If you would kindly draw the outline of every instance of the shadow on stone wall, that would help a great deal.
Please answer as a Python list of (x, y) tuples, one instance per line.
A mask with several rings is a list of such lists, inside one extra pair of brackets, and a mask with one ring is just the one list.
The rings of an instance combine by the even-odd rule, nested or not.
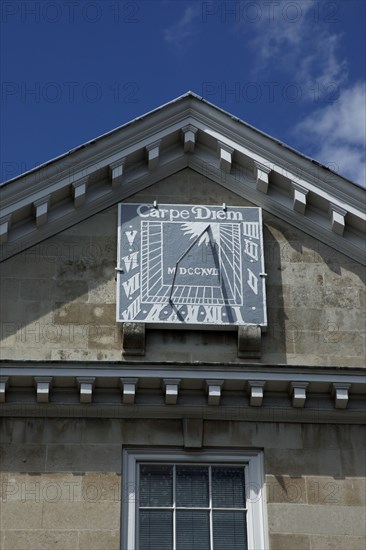
[[(121, 360), (121, 334), (115, 320), (116, 283), (115, 276), (117, 241), (117, 206), (114, 206), (23, 252), (1, 264), (1, 350), (3, 359), (79, 360)], [(364, 269), (344, 255), (275, 217), (264, 212), (265, 265), (267, 274), (268, 331), (262, 337), (262, 362), (269, 364), (340, 365), (346, 356), (349, 366), (363, 366), (364, 344), (360, 330), (365, 298), (364, 289)], [(162, 360), (244, 362), (237, 358), (236, 332), (147, 330), (146, 360)], [(131, 202), (150, 202), (155, 199), (164, 202), (197, 203), (199, 199), (208, 204), (217, 204), (217, 197), (231, 205), (251, 205), (246, 200), (187, 168), (132, 197)]]

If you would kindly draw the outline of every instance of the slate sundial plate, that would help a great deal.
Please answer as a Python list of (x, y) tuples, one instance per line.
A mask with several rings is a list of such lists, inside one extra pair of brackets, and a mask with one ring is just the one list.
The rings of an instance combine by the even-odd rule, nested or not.
[(192, 205), (162, 205), (120, 203), (119, 209), (118, 261), (117, 272), (117, 322), (142, 322), (151, 327), (156, 326), (198, 328), (234, 328), (240, 325), (253, 325), (267, 327), (261, 209), (253, 207)]

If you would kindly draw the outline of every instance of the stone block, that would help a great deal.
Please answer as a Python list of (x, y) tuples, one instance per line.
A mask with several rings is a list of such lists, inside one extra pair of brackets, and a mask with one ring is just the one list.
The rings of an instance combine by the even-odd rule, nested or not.
[(1, 512), (0, 519), (1, 525), (1, 530), (5, 529), (10, 530), (23, 530), (42, 529), (42, 503), (38, 502), (9, 501), (5, 503), (1, 503)]
[[(167, 420), (155, 419), (157, 420), (148, 419), (140, 420), (130, 419), (125, 421), (123, 427), (124, 439), (123, 443), (127, 445), (140, 445), (151, 446), (158, 445), (162, 446), (167, 445), (169, 446), (174, 445), (182, 447), (183, 445), (182, 420)], [(113, 471), (117, 472), (118, 468)]]
[[(295, 307), (319, 307), (323, 306), (329, 308), (333, 308), (344, 309), (345, 319), (350, 312), (348, 310), (361, 309), (360, 298), (360, 290), (363, 291), (363, 288), (356, 285), (352, 287), (344, 285), (336, 285), (329, 281), (328, 277), (328, 273), (323, 275), (328, 284), (314, 285), (310, 279), (306, 285), (305, 283), (296, 285), (296, 278), (289, 282), (293, 289), (292, 296), (292, 305)], [(301, 264), (305, 274), (308, 270)], [(318, 273), (317, 280), (322, 276)], [(308, 294), (310, 290), (312, 294)]]
[(339, 451), (334, 449), (319, 450), (313, 449), (273, 449), (267, 447), (264, 456), (266, 473), (274, 475), (288, 475), (293, 476), (316, 475), (339, 477), (344, 475), (344, 462), (341, 462)]
[(319, 321), (322, 310), (321, 307), (317, 308), (288, 307), (285, 310), (282, 317), (286, 331), (291, 331), (294, 335), (293, 342), (296, 342), (300, 338), (303, 331), (318, 331), (323, 328)]
[(105, 530), (101, 531), (91, 530), (85, 531), (79, 531), (79, 550), (120, 550), (120, 535), (119, 530)]
[[(211, 421), (207, 420), (204, 424), (204, 445), (220, 446), (234, 447), (238, 445), (245, 447), (264, 447), (266, 457), (269, 441), (272, 448), (267, 452), (271, 453), (276, 449), (282, 450), (284, 447), (289, 450), (302, 448), (301, 429), (301, 425), (296, 423), (291, 424), (279, 423), (274, 424), (270, 423), (235, 421)], [(248, 408), (238, 407), (237, 410), (238, 417), (243, 418), (243, 413), (247, 419)], [(269, 470), (265, 470), (269, 473), (276, 473)], [(289, 473), (284, 470), (284, 474)]]
[(159, 181), (153, 185), (146, 189), (129, 197), (129, 202), (146, 202), (151, 203), (155, 200), (161, 203), (180, 202), (184, 204), (190, 202), (188, 199), (188, 192), (189, 178), (191, 171), (188, 169), (184, 169), (173, 175)]
[(51, 280), (55, 273), (55, 264), (54, 260), (50, 261), (44, 253), (35, 246), (13, 257), (8, 259), (1, 263), (1, 277), (13, 278), (15, 274), (18, 279), (26, 279), (30, 278)]
[(42, 442), (50, 444), (54, 443), (57, 444), (79, 444), (83, 439), (88, 422), (92, 422), (95, 421), (79, 418), (57, 418), (53, 419), (37, 419), (42, 426), (39, 426), (38, 431), (43, 435)]
[(347, 309), (359, 308), (359, 297), (358, 288), (352, 287), (342, 286), (338, 289), (334, 288), (330, 283), (325, 286), (324, 305), (328, 307), (335, 307)]
[(366, 503), (366, 482), (364, 478), (353, 478), (339, 479), (331, 477), (306, 477), (306, 485), (309, 504), (322, 504), (344, 506), (360, 506), (365, 507)]
[(346, 310), (343, 308), (336, 308), (328, 307), (320, 311), (319, 324), (320, 331), (324, 332), (335, 331), (347, 332), (359, 331), (361, 327), (366, 324), (363, 322), (364, 312), (361, 308), (355, 308), (351, 310)]
[(121, 449), (120, 445), (61, 445), (53, 444), (47, 446), (47, 462), (46, 467), (48, 471), (65, 471), (74, 472), (93, 471), (116, 472), (120, 471), (121, 465)]
[(80, 237), (89, 237), (90, 235), (101, 236), (115, 235), (117, 230), (117, 212), (118, 214), (117, 204), (69, 228), (61, 233), (61, 236), (69, 238), (73, 236)]
[(315, 309), (321, 306), (324, 302), (324, 287), (315, 287), (309, 283), (310, 284), (297, 285), (293, 283), (291, 290), (291, 303), (292, 307), (297, 308), (311, 308)]
[[(53, 324), (53, 313), (54, 305), (53, 301), (47, 301), (44, 299), (40, 300), (23, 302), (22, 306), (22, 323), (25, 325), (31, 324), (37, 322), (43, 327), (48, 324)], [(46, 329), (42, 328), (41, 331), (45, 333)]]
[(73, 347), (67, 350), (63, 349), (56, 349), (50, 350), (49, 357), (47, 358), (54, 360), (59, 360), (84, 361), (88, 360), (95, 361), (121, 361), (121, 350), (108, 350), (92, 349), (92, 350)]
[(37, 257), (40, 257), (44, 259), (46, 263), (50, 263), (54, 265), (57, 273), (58, 266), (64, 262), (72, 262), (85, 255), (85, 251), (89, 251), (90, 240), (90, 236), (86, 237), (80, 235), (75, 237), (69, 234), (67, 229), (43, 241), (34, 247)]
[(302, 447), (301, 424), (296, 423), (290, 424), (286, 424), (285, 422), (277, 423), (263, 423), (257, 422), (252, 441), (253, 446), (275, 449), (283, 449), (294, 450), (301, 449)]
[[(34, 342), (32, 346), (23, 344), (23, 345), (16, 348), (12, 345), (6, 346), (1, 346), (0, 351), (0, 355), (1, 359), (14, 360), (20, 361), (25, 360), (51, 360), (51, 351), (35, 343)], [(17, 344), (20, 341), (16, 339)]]
[(282, 238), (278, 243), (279, 247), (279, 252), (281, 263), (283, 262), (292, 264), (295, 263), (307, 264), (318, 263), (322, 261), (317, 248), (317, 242), (313, 239), (306, 243), (306, 236), (298, 232), (288, 240)]
[(21, 445), (33, 443), (39, 446), (49, 443), (55, 442), (60, 443), (80, 443), (82, 431), (86, 420), (80, 419), (63, 419), (29, 418), (25, 419), (21, 418), (4, 418), (2, 423), (4, 431), (12, 434), (12, 443)]
[(364, 356), (366, 353), (361, 356), (352, 354), (352, 350), (350, 350), (350, 354), (347, 357), (347, 361), (340, 355), (329, 355), (324, 358), (323, 364), (332, 365), (330, 366), (339, 367), (337, 366), (356, 368), (361, 368), (365, 369), (365, 358)]
[(82, 491), (83, 474), (77, 475), (70, 473), (59, 473), (55, 472), (49, 473), (41, 472), (32, 474), (24, 473), (14, 473), (8, 474), (7, 479), (3, 486), (2, 502), (11, 502), (15, 501), (23, 503), (52, 503), (61, 501), (72, 502), (83, 499), (88, 500), (87, 496)]
[(73, 301), (88, 301), (88, 282), (81, 280), (75, 280), (73, 279), (69, 280), (66, 279), (57, 281), (54, 290), (53, 295), (55, 300), (62, 302)]
[(56, 303), (55, 317), (54, 318), (56, 324), (95, 325), (99, 326), (102, 325), (115, 325), (115, 304), (65, 303)]
[(185, 418), (183, 420), (183, 426), (184, 446), (186, 449), (193, 448), (198, 449), (202, 448), (203, 434), (203, 419)]
[(269, 503), (281, 503), (302, 504), (306, 504), (307, 502), (306, 488), (305, 479), (300, 477), (278, 476), (266, 475), (266, 480), (265, 478), (267, 501)]
[(326, 276), (328, 269), (323, 263), (306, 263), (306, 269), (304, 269), (304, 264), (299, 262), (295, 263), (291, 263), (283, 262), (281, 271), (282, 281), (284, 285), (289, 285), (293, 286), (302, 285), (306, 287), (322, 287), (324, 284), (324, 280), (328, 280), (328, 276)]
[(98, 281), (98, 283), (95, 287), (93, 284), (89, 285), (88, 292), (88, 302), (93, 303), (116, 304), (116, 283), (113, 274), (113, 278)]
[[(279, 534), (270, 534), (270, 550), (311, 550), (310, 541), (310, 537), (307, 535), (280, 534)], [(317, 550), (319, 548), (313, 547)]]
[(4, 472), (0, 471), (0, 503), (2, 500), (6, 500), (7, 486), (9, 474), (6, 472)]
[(298, 337), (298, 328), (293, 323), (286, 321), (277, 322), (271, 317), (274, 312), (276, 317), (282, 316), (285, 317), (287, 316), (286, 310), (274, 310), (273, 308), (269, 308), (268, 313), (268, 320), (269, 328), (267, 332), (262, 334), (262, 363), (264, 360), (264, 354), (271, 358), (273, 355), (274, 359), (270, 359), (270, 363), (275, 363), (279, 353), (281, 353), (282, 360), (279, 358), (279, 363), (288, 362), (282, 357), (287, 357), (295, 352), (295, 342)]
[(362, 311), (365, 311), (366, 305), (366, 293), (365, 288), (362, 288), (358, 290), (359, 298), (359, 306)]
[(43, 300), (49, 301), (54, 294), (55, 284), (54, 280), (50, 279), (45, 279), (30, 278), (26, 279), (22, 279), (20, 282), (20, 296), (21, 300), (27, 300), (36, 301)]
[(115, 530), (119, 529), (120, 521), (120, 502), (100, 501), (93, 502), (91, 501), (59, 502), (52, 503), (44, 503), (42, 507), (43, 508), (42, 527), (45, 529), (53, 529), (56, 525), (58, 529), (79, 530), (90, 529), (91, 527), (96, 530)]
[(18, 336), (20, 352), (27, 349), (32, 350), (38, 350), (38, 358), (42, 358), (53, 349), (61, 348), (66, 352), (69, 348), (73, 348), (77, 346), (82, 349), (87, 348), (89, 334), (95, 335), (99, 333), (99, 327), (94, 324), (77, 325), (71, 324), (57, 324), (49, 320), (48, 316), (27, 324), (22, 328)]
[[(293, 354), (284, 352), (281, 353), (273, 352), (272, 351), (273, 348), (268, 350), (265, 349), (264, 343), (266, 340), (265, 334), (263, 338), (263, 343), (261, 361), (264, 364), (271, 365), (286, 364), (284, 363), (292, 364), (297, 364), (295, 365), (302, 364), (293, 360)], [(305, 364), (308, 364), (308, 361), (305, 361)]]
[(169, 330), (152, 330), (148, 329), (146, 332), (146, 338), (145, 359), (159, 361), (199, 361), (216, 362), (220, 355), (220, 361), (237, 362), (237, 332), (204, 331), (182, 330), (177, 331)]
[(17, 333), (12, 334), (12, 331), (14, 328), (15, 323), (5, 323), (0, 324), (1, 332), (2, 336), (1, 340), (0, 355), (0, 359), (9, 359), (8, 354), (14, 353), (16, 346), (17, 339), (16, 336)]
[(361, 537), (345, 535), (335, 536), (330, 535), (326, 536), (314, 535), (310, 536), (311, 548), (317, 550), (365, 550), (365, 538)]
[(3, 549), (6, 550), (48, 550), (51, 548), (59, 548), (63, 550), (75, 550), (79, 548), (78, 537), (79, 539), (78, 531), (72, 531), (58, 530), (54, 529), (48, 530), (31, 529), (23, 530), (4, 530), (4, 542)]
[[(291, 297), (292, 285), (282, 283), (281, 277), (277, 280), (275, 275), (273, 277), (269, 268), (268, 272), (266, 288), (267, 306), (269, 308), (274, 308), (272, 309), (287, 307), (291, 306)], [(275, 274), (276, 274), (281, 273), (277, 270), (275, 270)]]
[(330, 326), (328, 331), (319, 333), (319, 327), (314, 330), (301, 330), (295, 340), (294, 345), (296, 354), (306, 356), (309, 350), (316, 350), (319, 355), (326, 356), (339, 355), (337, 356), (348, 357), (348, 355), (364, 355), (364, 341), (360, 333), (340, 331)]
[(350, 535), (358, 537), (365, 536), (365, 516), (364, 509), (357, 507), (318, 505), (309, 506), (300, 504), (296, 506), (292, 504), (268, 504), (268, 524), (270, 533), (287, 533), (317, 535)]
[(117, 228), (116, 226), (114, 233), (107, 236), (103, 236), (91, 235), (91, 248), (97, 252), (98, 256), (97, 260), (102, 264), (103, 274), (105, 276), (110, 276), (115, 275), (114, 267), (116, 267), (117, 257)]
[(343, 465), (342, 472), (343, 476), (350, 477), (366, 477), (366, 454), (365, 450), (345, 450), (341, 449), (340, 453), (342, 464)]
[(1, 313), (2, 337), (6, 337), (11, 333), (13, 333), (20, 328), (22, 321), (23, 304), (19, 301), (12, 301), (9, 295), (7, 298), (1, 300)]
[[(16, 273), (13, 273), (13, 277), (5, 278), (7, 277), (0, 277), (0, 296), (1, 300), (11, 298), (12, 301), (17, 301), (19, 297), (20, 280), (16, 277), (15, 279)], [(0, 267), (0, 269), (0, 275), (2, 272)]]
[(14, 443), (1, 446), (0, 451), (0, 461), (3, 471), (8, 472), (37, 472), (44, 471), (46, 459), (46, 447), (37, 445), (29, 444), (24, 445), (20, 444), (12, 444)]
[[(171, 361), (188, 362), (192, 361), (190, 352), (180, 351), (182, 352), (165, 350), (160, 348), (149, 348), (146, 344), (144, 360), (147, 361), (157, 361), (162, 362)], [(135, 360), (140, 361), (139, 356), (131, 356), (127, 356), (126, 360), (131, 361)]]
[[(208, 178), (205, 172), (201, 175), (197, 174), (190, 179), (189, 190), (188, 188), (189, 198), (188, 203), (197, 204), (201, 204), (216, 205), (221, 204), (224, 202), (228, 205), (234, 206), (238, 204), (238, 196), (209, 179)], [(224, 179), (227, 177), (226, 173), (220, 173)], [(240, 205), (244, 205), (242, 199), (240, 199)]]
[(111, 419), (96, 419), (88, 420), (80, 419), (73, 421), (77, 423), (73, 429), (77, 432), (83, 444), (116, 444), (114, 445), (122, 444), (124, 437), (124, 422), (119, 420)]
[(104, 473), (88, 472), (82, 476), (81, 485), (81, 489), (84, 500), (99, 501), (104, 501), (119, 502), (121, 499), (121, 476), (115, 473)]

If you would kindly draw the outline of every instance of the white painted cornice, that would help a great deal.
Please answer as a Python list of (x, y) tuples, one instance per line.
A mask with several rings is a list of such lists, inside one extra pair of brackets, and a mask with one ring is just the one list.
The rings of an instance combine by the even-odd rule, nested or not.
[[(110, 362), (70, 362), (2, 361), (1, 393), (3, 416), (52, 416), (136, 418), (181, 418), (200, 415), (208, 419), (263, 421), (363, 423), (366, 410), (366, 378), (364, 369), (342, 368), (338, 367), (270, 366), (260, 364), (180, 363), (133, 363), (125, 364)], [(34, 404), (35, 397), (45, 407), (41, 410)]]
[(365, 263), (365, 191), (349, 181), (198, 97), (189, 93), (154, 111), (4, 184), (0, 189), (2, 209), (0, 213), (1, 227), (2, 259), (9, 257), (117, 203), (188, 166), (241, 196), (359, 262)]

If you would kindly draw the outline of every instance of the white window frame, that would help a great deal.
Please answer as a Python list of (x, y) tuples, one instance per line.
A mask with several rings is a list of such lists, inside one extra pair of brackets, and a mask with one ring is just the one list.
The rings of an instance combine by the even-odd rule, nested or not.
[(121, 530), (121, 550), (136, 550), (137, 501), (138, 477), (138, 467), (140, 463), (188, 463), (197, 464), (201, 463), (239, 466), (243, 465), (245, 469), (246, 502), (247, 510), (247, 534), (248, 550), (268, 550), (267, 522), (263, 459), (263, 452), (259, 450), (242, 450), (238, 451), (208, 450), (197, 452), (190, 452), (182, 450), (160, 448), (155, 450), (139, 448), (124, 448), (123, 452), (122, 471), (122, 507)]

